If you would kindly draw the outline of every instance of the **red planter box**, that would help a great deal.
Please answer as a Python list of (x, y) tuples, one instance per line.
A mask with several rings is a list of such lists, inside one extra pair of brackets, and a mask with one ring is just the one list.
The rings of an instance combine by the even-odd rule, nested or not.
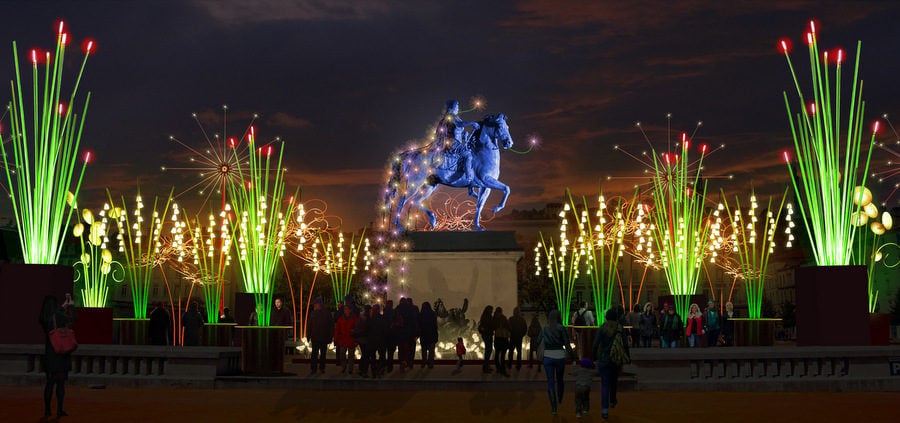
[(287, 326), (272, 326), (268, 327), (258, 326), (236, 326), (241, 333), (242, 361), (242, 370), (245, 374), (266, 375), (279, 374), (283, 373), (285, 343)]
[(104, 308), (77, 308), (77, 319), (73, 327), (79, 344), (113, 344), (113, 309), (108, 307)]
[(118, 324), (119, 342), (120, 345), (147, 345), (150, 343), (149, 334), (149, 319), (121, 318), (117, 318), (113, 320)]
[(795, 274), (796, 296), (797, 346), (866, 346), (870, 344), (867, 285), (868, 281), (866, 266), (812, 266), (798, 268)]
[(890, 330), (891, 314), (887, 313), (871, 313), (869, 319), (869, 327), (870, 345), (886, 346), (890, 344)]
[(2, 295), (3, 303), (0, 307), (0, 322), (7, 323), (0, 332), (0, 344), (45, 344), (45, 338), (43, 330), (38, 322), (38, 317), (44, 296), (53, 294), (62, 304), (66, 293), (73, 293), (74, 275), (72, 266), (28, 264), (0, 264), (0, 291)]

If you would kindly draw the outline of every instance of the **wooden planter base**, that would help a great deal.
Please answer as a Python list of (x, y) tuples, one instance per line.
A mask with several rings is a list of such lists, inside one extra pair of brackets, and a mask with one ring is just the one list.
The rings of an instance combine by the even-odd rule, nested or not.
[(782, 319), (767, 319), (733, 318), (734, 326), (734, 346), (773, 346), (775, 338), (775, 323)]
[(117, 318), (113, 320), (118, 324), (119, 344), (122, 345), (148, 345), (150, 340), (149, 337), (149, 319), (123, 318)]
[(286, 337), (286, 330), (291, 328), (288, 326), (235, 326), (241, 333), (242, 361), (242, 370), (244, 374), (265, 375), (282, 374), (284, 362), (284, 345)]
[(235, 323), (206, 323), (203, 328), (203, 346), (216, 346), (227, 347), (232, 346), (234, 328), (238, 325)]

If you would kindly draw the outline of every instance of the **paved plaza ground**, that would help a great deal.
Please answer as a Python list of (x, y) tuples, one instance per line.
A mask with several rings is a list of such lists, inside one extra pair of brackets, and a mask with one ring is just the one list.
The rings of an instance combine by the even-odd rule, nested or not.
[[(599, 414), (599, 379), (595, 380), (592, 395), (592, 414), (576, 420), (571, 377), (558, 417), (551, 417), (541, 370), (524, 367), (507, 378), (496, 374), (483, 375), (477, 365), (466, 366), (461, 373), (455, 374), (451, 365), (437, 366), (433, 369), (416, 368), (403, 372), (396, 371), (377, 381), (340, 374), (337, 366), (329, 365), (324, 375), (309, 376), (306, 364), (288, 364), (285, 369), (295, 375), (278, 378), (224, 378), (217, 389), (175, 388), (69, 387), (66, 400), (68, 416), (62, 422), (243, 422), (414, 422), (418, 423), (463, 422), (551, 422), (602, 421)], [(699, 422), (703, 421), (748, 422), (896, 422), (900, 413), (900, 393), (834, 392), (801, 393), (755, 392), (677, 392), (631, 391), (635, 385), (625, 380), (617, 409), (612, 410), (609, 422)], [(42, 421), (42, 386), (0, 386), (0, 423)]]

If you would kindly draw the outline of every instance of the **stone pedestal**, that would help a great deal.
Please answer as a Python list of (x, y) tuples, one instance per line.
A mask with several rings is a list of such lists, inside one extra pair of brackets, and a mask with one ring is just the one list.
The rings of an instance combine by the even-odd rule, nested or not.
[(124, 345), (147, 345), (150, 343), (149, 332), (149, 319), (121, 318), (117, 318), (113, 320), (118, 324), (119, 344)]
[[(523, 255), (522, 248), (516, 243), (513, 231), (493, 232), (495, 231), (480, 232), (408, 232), (410, 247), (406, 262), (407, 272), (402, 272), (398, 269), (399, 263), (392, 265), (390, 280), (391, 294), (390, 299), (397, 300), (400, 296), (411, 297), (418, 306), (427, 301), (434, 305), (437, 299), (441, 299), (447, 310), (460, 309), (468, 298), (468, 308), (464, 311), (471, 327), (473, 321), (477, 322), (485, 306), (502, 307), (506, 316), (511, 316), (513, 308), (518, 306), (517, 262)], [(406, 283), (399, 283), (401, 274)]]
[(0, 333), (0, 344), (45, 344), (45, 335), (37, 319), (44, 296), (54, 295), (60, 303), (64, 302), (66, 293), (73, 293), (74, 272), (72, 266), (28, 264), (0, 264), (0, 290), (3, 303), (0, 307), (0, 322), (8, 323)]
[(782, 319), (768, 318), (753, 319), (749, 318), (732, 318), (734, 326), (734, 346), (773, 346), (775, 339), (775, 323)]
[(795, 274), (797, 326), (797, 346), (860, 346), (869, 345), (869, 320), (867, 286), (868, 282), (866, 266), (812, 266), (798, 268)]
[(204, 346), (219, 346), (224, 347), (231, 346), (232, 344), (233, 333), (237, 324), (235, 323), (206, 323), (203, 328), (203, 339), (202, 341)]
[(887, 313), (871, 313), (869, 320), (870, 341), (870, 345), (875, 345), (886, 346), (890, 344), (891, 314)]
[(290, 327), (286, 326), (235, 326), (241, 333), (242, 363), (242, 370), (244, 374), (261, 375), (271, 375), (283, 373), (286, 332)]

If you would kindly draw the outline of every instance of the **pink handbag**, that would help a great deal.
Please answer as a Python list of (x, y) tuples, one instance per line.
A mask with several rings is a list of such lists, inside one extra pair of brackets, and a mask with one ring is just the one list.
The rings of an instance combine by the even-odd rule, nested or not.
[(56, 317), (54, 315), (54, 329), (49, 332), (49, 338), (55, 352), (59, 354), (68, 354), (76, 350), (78, 346), (74, 331), (67, 327), (57, 327)]

